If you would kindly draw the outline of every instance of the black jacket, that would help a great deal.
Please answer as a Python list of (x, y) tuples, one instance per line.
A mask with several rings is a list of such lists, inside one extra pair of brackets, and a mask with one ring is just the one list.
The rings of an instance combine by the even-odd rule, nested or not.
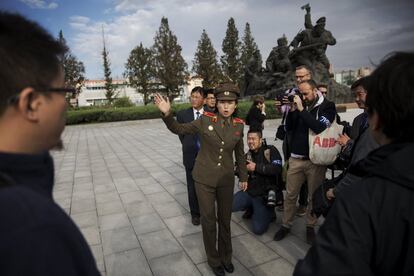
[(246, 117), (246, 124), (250, 126), (251, 129), (262, 130), (263, 130), (263, 124), (266, 118), (266, 115), (262, 114), (262, 111), (256, 106), (252, 106), (248, 112), (247, 116)]
[(54, 173), (53, 160), (46, 151), (44, 154), (36, 155), (10, 154), (0, 153), (0, 173), (6, 175), (10, 180), (7, 187), (3, 178), (0, 188), (0, 275), (99, 275), (94, 259), (87, 243), (78, 228), (64, 211), (53, 201), (52, 194)]
[(367, 158), (360, 161), (357, 165), (350, 168), (350, 173), (364, 177), (363, 179), (349, 186), (335, 202), (332, 209), (318, 233), (314, 245), (308, 252), (304, 260), (298, 262), (295, 269), (294, 275), (414, 275), (414, 168), (412, 161), (414, 154), (414, 143), (409, 144), (391, 144), (380, 147), (369, 154)]
[[(277, 190), (277, 182), (281, 175), (282, 167), (282, 159), (280, 154), (278, 150), (273, 146), (269, 145), (270, 146), (262, 146), (256, 153), (251, 151), (248, 152), (247, 155), (251, 155), (252, 161), (256, 163), (256, 168), (254, 172), (249, 172), (248, 185), (247, 192), (252, 196), (262, 196), (266, 195), (269, 189)], [(270, 163), (266, 158), (264, 153), (266, 149), (270, 149)]]
[[(288, 113), (286, 120), (286, 130), (290, 132), (292, 139), (288, 142), (290, 142), (289, 148), (291, 153), (304, 156), (309, 156), (309, 128), (315, 133), (318, 134), (325, 130), (334, 120), (336, 116), (336, 109), (335, 104), (322, 97), (317, 99), (317, 103), (308, 111), (304, 109), (301, 113), (297, 110)], [(316, 119), (317, 115), (319, 119)]]
[[(197, 141), (198, 135), (196, 134), (194, 135), (179, 135), (179, 138), (182, 144), (183, 164), (186, 168), (191, 169), (194, 167), (196, 157), (198, 152), (197, 147)], [(188, 122), (194, 121), (194, 117), (193, 108), (189, 108), (178, 112), (176, 117), (178, 122), (181, 123), (190, 123)]]

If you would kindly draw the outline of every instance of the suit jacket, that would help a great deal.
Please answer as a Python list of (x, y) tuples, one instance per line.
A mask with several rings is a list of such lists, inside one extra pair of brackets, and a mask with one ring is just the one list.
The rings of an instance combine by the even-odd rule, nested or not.
[[(180, 133), (179, 138), (180, 140), (182, 145), (183, 159), (183, 164), (186, 168), (191, 169), (194, 167), (195, 160), (198, 152), (197, 149), (197, 139), (198, 135), (192, 135), (188, 134), (182, 135)], [(182, 110), (177, 113), (177, 121), (180, 123), (188, 123), (194, 120), (194, 117), (193, 108), (189, 108), (189, 109)]]
[[(223, 119), (215, 113), (204, 112), (203, 116), (198, 120), (187, 123), (180, 124), (173, 118), (172, 114), (162, 117), (168, 129), (173, 133), (182, 135), (187, 134), (199, 134), (201, 146), (200, 150), (197, 155), (193, 172), (193, 177), (196, 182), (215, 187), (223, 185), (234, 185), (234, 167), (233, 152), (235, 153), (235, 157), (238, 164), (245, 164), (246, 160), (244, 154), (243, 134), (244, 126), (243, 120), (231, 117), (231, 127), (226, 131), (222, 127)], [(239, 175), (240, 181), (247, 181), (248, 178), (246, 166), (241, 166)]]

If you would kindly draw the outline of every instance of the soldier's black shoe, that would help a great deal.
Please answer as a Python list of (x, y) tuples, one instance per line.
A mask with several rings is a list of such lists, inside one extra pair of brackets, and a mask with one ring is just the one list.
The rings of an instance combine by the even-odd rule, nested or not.
[(224, 264), (223, 262), (223, 266), (226, 272), (231, 273), (235, 272), (234, 271), (234, 266), (231, 262), (227, 264)]
[(211, 267), (214, 274), (214, 275), (219, 276), (224, 276), (225, 274), (223, 266), (219, 265), (221, 266), (213, 267)]
[(282, 226), (281, 227), (278, 232), (276, 232), (273, 239), (276, 241), (279, 241), (283, 239), (290, 231), (290, 229), (286, 227)]
[(312, 245), (315, 239), (315, 232), (313, 227), (306, 227), (306, 240), (308, 244)]

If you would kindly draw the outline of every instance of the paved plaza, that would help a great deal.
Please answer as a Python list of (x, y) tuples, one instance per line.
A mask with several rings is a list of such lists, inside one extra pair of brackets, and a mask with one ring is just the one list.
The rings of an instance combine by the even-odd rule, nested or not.
[[(192, 226), (187, 199), (184, 168), (182, 164), (181, 145), (177, 136), (168, 131), (161, 120), (147, 120), (73, 126), (67, 127), (63, 135), (65, 150), (53, 153), (56, 173), (55, 180), (54, 197), (57, 202), (72, 218), (81, 230), (92, 249), (99, 269), (103, 275), (213, 275), (207, 264), (202, 239), (201, 226)], [(305, 241), (305, 223), (303, 218), (296, 218), (291, 234), (279, 242), (273, 241), (273, 235), (280, 226), (282, 213), (277, 213), (277, 221), (272, 223), (267, 233), (261, 236), (254, 235), (250, 230), (249, 221), (241, 218), (242, 212), (233, 214), (231, 225), (233, 250), (234, 275), (291, 275), (298, 259), (304, 256), (309, 247)], [(273, 140), (275, 129), (281, 120), (271, 120), (266, 122), (264, 135), (269, 144), (274, 144), (281, 152), (281, 142)], [(340, 116), (349, 121), (358, 114), (359, 110), (351, 110)]]

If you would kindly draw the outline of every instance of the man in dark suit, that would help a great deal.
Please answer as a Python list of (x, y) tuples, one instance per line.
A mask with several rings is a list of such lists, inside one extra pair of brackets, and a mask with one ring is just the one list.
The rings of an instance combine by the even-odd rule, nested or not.
[[(188, 198), (192, 220), (192, 225), (200, 225), (200, 214), (198, 201), (195, 189), (194, 182), (192, 175), (194, 165), (197, 154), (200, 148), (200, 144), (198, 135), (179, 135), (179, 138), (182, 144), (183, 158), (183, 163), (185, 167), (187, 184)], [(192, 89), (190, 99), (192, 107), (188, 109), (181, 111), (177, 113), (177, 121), (180, 123), (187, 123), (200, 118), (204, 111), (203, 107), (204, 101), (204, 97), (203, 88), (199, 86)]]

